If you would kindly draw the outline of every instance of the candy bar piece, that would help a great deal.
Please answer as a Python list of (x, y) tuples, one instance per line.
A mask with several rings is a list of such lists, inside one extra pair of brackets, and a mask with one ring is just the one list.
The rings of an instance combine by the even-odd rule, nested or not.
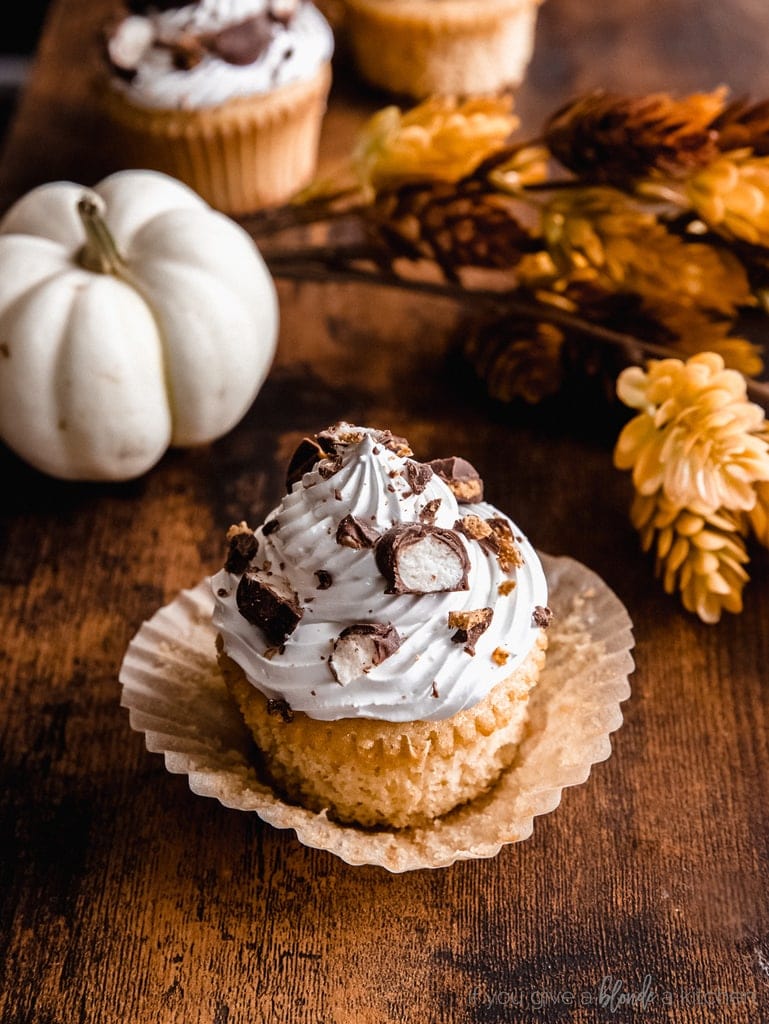
[(421, 494), (425, 489), (430, 480), (434, 474), (433, 469), (427, 464), (423, 463), (419, 463), (410, 459), (405, 462), (405, 473), (406, 479), (413, 494)]
[(294, 713), (288, 702), (283, 699), (267, 699), (267, 714), (281, 717), (284, 722), (289, 723), (294, 720)]
[(396, 629), (389, 623), (359, 623), (345, 628), (334, 642), (332, 653), (329, 659), (329, 665), (336, 681), (343, 686), (365, 674), (391, 656), (400, 646), (402, 639)]
[(375, 549), (376, 564), (388, 584), (385, 594), (422, 594), (439, 592), (468, 590), (469, 558), (461, 538), (453, 531), (419, 523), (394, 526), (382, 536)]
[(285, 578), (258, 570), (246, 570), (239, 583), (236, 594), (236, 602), (241, 615), (250, 623), (262, 629), (269, 641), (273, 644), (280, 645), (295, 630), (303, 614), (298, 598)]
[(357, 550), (374, 547), (380, 536), (379, 532), (369, 525), (355, 518), (352, 514), (347, 514), (339, 523), (336, 534), (336, 542), (340, 545)]
[(320, 462), (334, 457), (336, 453), (335, 444), (328, 435), (319, 434), (312, 438), (305, 438), (300, 442), (289, 461), (287, 472), (286, 484), (288, 491), (296, 483), (300, 482), (303, 476), (310, 471)]
[(256, 555), (258, 550), (258, 542), (254, 533), (244, 521), (229, 528), (226, 535), (229, 545), (227, 557), (224, 567), (226, 571), (235, 574), (242, 574)]
[(466, 460), (459, 457), (451, 457), (447, 458), (432, 460), (428, 464), (439, 477), (444, 480), (460, 503), (475, 503), (483, 500), (483, 481), (474, 466)]
[(493, 613), (493, 608), (488, 607), (469, 611), (453, 611), (448, 613), (448, 627), (457, 630), (451, 638), (454, 643), (463, 643), (465, 652), (471, 655), (475, 655), (475, 646), (479, 638), (491, 624)]
[(522, 565), (523, 561), (518, 548), (509, 522), (502, 517), (493, 517), (486, 520), (474, 515), (469, 515), (463, 517), (454, 524), (454, 528), (469, 538), (478, 542), (483, 548), (496, 556), (501, 569), (505, 572), (509, 572), (516, 567)]
[(432, 524), (436, 517), (439, 509), (442, 502), (442, 498), (436, 498), (427, 502), (418, 513), (420, 520), (428, 524)]
[(403, 458), (413, 455), (412, 450), (406, 438), (394, 435), (391, 431), (386, 429), (377, 431), (372, 435), (375, 442), (379, 444)]
[(225, 27), (210, 37), (206, 36), (204, 40), (210, 50), (227, 63), (239, 66), (253, 64), (269, 46), (273, 35), (273, 27), (268, 15), (262, 14)]
[(534, 607), (532, 615), (532, 625), (544, 629), (548, 628), (553, 618), (553, 612), (549, 607), (538, 605)]

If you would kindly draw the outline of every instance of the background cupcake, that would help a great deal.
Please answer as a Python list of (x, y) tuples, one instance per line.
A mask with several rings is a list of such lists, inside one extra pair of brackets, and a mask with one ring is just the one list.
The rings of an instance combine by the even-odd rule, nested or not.
[(108, 80), (104, 98), (107, 112), (118, 133), (116, 143), (125, 162), (163, 171), (187, 183), (213, 206), (230, 215), (244, 214), (260, 207), (281, 202), (312, 179), (316, 166), (319, 135), (331, 81), (332, 31), (322, 14), (307, 0), (206, 0), (184, 4), (136, 0), (106, 29)]
[(420, 99), (433, 95), (467, 96), (494, 93), (517, 86), (522, 81), (532, 53), (539, 0), (343, 0), (345, 11), (345, 32), (359, 72), (368, 82), (389, 92)]

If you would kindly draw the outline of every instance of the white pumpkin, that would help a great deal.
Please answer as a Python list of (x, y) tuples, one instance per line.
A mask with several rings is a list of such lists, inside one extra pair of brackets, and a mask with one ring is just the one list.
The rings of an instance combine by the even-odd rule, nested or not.
[(275, 353), (278, 325), (278, 304), (273, 281), (253, 240), (236, 222), (211, 209), (194, 191), (172, 178), (154, 171), (130, 170), (110, 175), (91, 190), (67, 181), (42, 185), (21, 198), (0, 221), (0, 437), (21, 457), (48, 475), (75, 480), (126, 480), (140, 475), (157, 463), (169, 446), (194, 446), (214, 440), (229, 431), (249, 409), (270, 368)]

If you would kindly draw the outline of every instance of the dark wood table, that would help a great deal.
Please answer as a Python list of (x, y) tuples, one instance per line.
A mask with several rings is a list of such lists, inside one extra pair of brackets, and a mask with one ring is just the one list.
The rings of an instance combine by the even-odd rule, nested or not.
[[(1, 964), (0, 1017), (9, 1024), (89, 1022), (420, 1022), (635, 1019), (748, 1024), (769, 1019), (769, 908), (767, 904), (769, 817), (769, 575), (766, 554), (754, 557), (743, 613), (707, 627), (662, 593), (627, 518), (631, 483), (610, 464), (617, 424), (611, 419), (540, 419), (491, 406), (447, 357), (457, 320), (453, 304), (345, 285), (280, 282), (282, 331), (275, 366), (248, 416), (229, 435), (204, 450), (172, 451), (145, 477), (125, 485), (59, 483), (36, 474), (4, 449), (0, 455), (4, 539), (0, 560)], [(224, 530), (234, 519), (261, 517), (279, 497), (285, 457), (298, 437), (340, 418), (390, 426), (426, 457), (456, 450), (480, 467), (491, 500), (512, 513), (544, 551), (578, 559), (600, 574), (626, 604), (635, 625), (637, 667), (611, 757), (535, 824), (533, 836), (489, 859), (397, 876), (375, 867), (350, 867), (327, 852), (306, 849), (292, 835), (194, 794), (129, 727), (116, 677), (125, 648), (144, 619), (221, 564)], [(577, 92), (596, 85), (630, 92), (707, 90), (725, 82), (737, 95), (769, 96), (769, 7), (761, 0), (614, 0), (547, 0), (541, 12), (534, 60), (516, 103), (526, 131), (535, 132), (545, 114)], [(92, 31), (109, 5), (99, 0), (55, 0), (0, 166), (2, 207), (39, 182), (62, 178), (91, 184), (114, 165), (88, 96)], [(385, 99), (361, 87), (340, 60), (322, 142), (322, 167), (346, 152), (357, 125)], [(607, 977), (625, 993), (654, 992), (646, 1008), (596, 1008), (596, 995)]]

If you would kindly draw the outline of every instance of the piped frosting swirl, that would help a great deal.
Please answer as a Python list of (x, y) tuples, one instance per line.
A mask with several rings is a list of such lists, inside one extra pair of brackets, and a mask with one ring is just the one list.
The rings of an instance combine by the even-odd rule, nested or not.
[[(291, 709), (320, 720), (362, 717), (394, 721), (441, 720), (477, 703), (527, 655), (537, 635), (547, 603), (547, 584), (536, 552), (510, 519), (485, 501), (458, 502), (454, 490), (465, 494), (467, 481), (451, 481), (413, 458), (406, 442), (382, 431), (339, 423), (300, 446), (289, 491), (253, 535), (256, 549), (245, 569), (241, 554), (210, 580), (216, 602), (213, 621), (228, 654), (268, 699), (286, 701)], [(232, 531), (233, 548), (251, 553), (240, 526)], [(280, 619), (280, 629), (254, 612), (254, 586), (264, 614)], [(251, 578), (248, 609), (237, 597)]]

